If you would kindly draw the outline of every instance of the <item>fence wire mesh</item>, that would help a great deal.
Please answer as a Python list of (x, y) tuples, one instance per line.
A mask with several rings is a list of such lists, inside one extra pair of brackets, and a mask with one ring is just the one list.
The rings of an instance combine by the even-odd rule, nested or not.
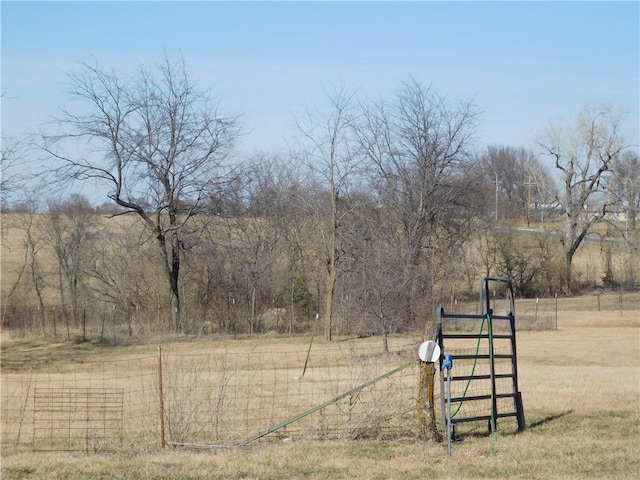
[[(417, 434), (416, 411), (417, 361), (398, 372), (362, 389), (356, 388), (415, 359), (417, 346), (410, 346), (390, 354), (352, 345), (329, 345), (312, 349), (307, 360), (307, 350), (266, 351), (258, 348), (244, 352), (231, 351), (194, 354), (163, 352), (161, 356), (162, 380), (159, 374), (158, 354), (124, 360), (54, 365), (46, 370), (25, 368), (15, 373), (3, 373), (1, 378), (2, 446), (30, 448), (36, 450), (66, 450), (97, 451), (123, 448), (138, 451), (158, 448), (161, 443), (161, 407), (167, 444), (216, 447), (240, 445), (266, 431), (263, 439), (326, 438), (392, 438)], [(353, 392), (319, 410), (311, 412), (317, 406), (353, 390)], [(292, 418), (296, 420), (272, 432), (276, 426)]]
[[(167, 312), (163, 310), (148, 312), (146, 316), (134, 311), (126, 312), (118, 310), (112, 305), (87, 307), (83, 308), (78, 322), (69, 321), (69, 313), (59, 308), (48, 307), (43, 310), (24, 308), (14, 308), (3, 305), (0, 313), (3, 331), (13, 338), (37, 335), (49, 338), (95, 342), (114, 345), (127, 344), (134, 338), (156, 338), (159, 343), (170, 337), (166, 328), (159, 319), (167, 317)], [(619, 291), (618, 292), (596, 293), (579, 297), (565, 297), (561, 295), (527, 299), (521, 298), (516, 299), (517, 330), (552, 330), (556, 328), (558, 316), (561, 312), (588, 311), (593, 312), (604, 311), (613, 312), (640, 311), (640, 291)], [(478, 313), (478, 301), (463, 301), (452, 297), (448, 304), (443, 305), (446, 311), (452, 313)], [(198, 337), (205, 338), (212, 336), (208, 329), (200, 329), (197, 333)], [(426, 316), (435, 316), (435, 309)]]
[(47, 388), (35, 387), (34, 392), (33, 447), (37, 451), (54, 450), (75, 450), (94, 451), (115, 450), (122, 447), (122, 436), (123, 390), (118, 388)]
[(93, 451), (116, 450), (136, 444), (143, 446), (152, 444), (157, 423), (154, 418), (158, 403), (154, 380), (156, 360), (152, 357), (142, 357), (129, 360), (79, 363), (64, 363), (44, 368), (27, 366), (16, 372), (2, 373), (0, 380), (2, 447), (28, 447), (37, 450), (76, 450)]
[[(298, 416), (296, 420), (266, 435), (262, 439), (331, 438), (388, 438), (419, 435), (420, 429), (416, 416), (420, 368), (416, 364), (309, 414), (310, 410), (416, 358), (418, 345), (394, 345), (390, 354), (355, 341), (314, 344), (308, 359), (306, 345), (283, 342), (282, 347), (266, 346), (257, 340), (253, 347), (244, 351), (233, 349), (193, 354), (176, 353), (169, 348), (162, 353), (162, 386), (166, 441), (170, 444), (213, 446), (234, 446)], [(160, 378), (158, 371), (158, 355), (151, 346), (147, 355), (126, 356), (119, 353), (117, 360), (63, 362), (49, 363), (40, 360), (23, 364), (2, 360), (0, 379), (0, 407), (1, 445), (3, 449), (16, 448), (58, 450), (113, 450), (142, 451), (159, 448), (161, 443)], [(640, 312), (640, 292), (622, 292), (575, 298), (555, 298), (516, 300), (516, 330), (555, 329), (559, 313), (576, 312)], [(476, 313), (477, 304), (452, 302), (448, 311), (459, 313)], [(454, 330), (471, 328), (462, 324), (449, 324)], [(58, 412), (46, 402), (62, 402)], [(66, 400), (75, 391), (83, 400)], [(457, 362), (456, 368), (469, 367), (465, 363)], [(121, 402), (121, 410), (114, 406), (113, 402)]]

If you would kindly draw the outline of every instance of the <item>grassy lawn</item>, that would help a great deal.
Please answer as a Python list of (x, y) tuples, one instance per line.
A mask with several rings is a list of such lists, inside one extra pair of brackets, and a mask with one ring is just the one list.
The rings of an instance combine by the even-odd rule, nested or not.
[(89, 455), (63, 453), (31, 454), (25, 453), (3, 458), (2, 479), (42, 478), (55, 479), (150, 479), (157, 478), (179, 480), (208, 478), (221, 479), (348, 479), (499, 478), (548, 479), (554, 478), (597, 479), (636, 479), (640, 468), (637, 412), (626, 412), (583, 415), (570, 411), (545, 415), (534, 411), (529, 414), (528, 430), (520, 434), (499, 436), (497, 442), (487, 437), (473, 437), (455, 443), (453, 455), (449, 457), (444, 446), (414, 440), (387, 442), (342, 441), (269, 444), (248, 449), (198, 452), (173, 450), (163, 453), (129, 455), (125, 453)]

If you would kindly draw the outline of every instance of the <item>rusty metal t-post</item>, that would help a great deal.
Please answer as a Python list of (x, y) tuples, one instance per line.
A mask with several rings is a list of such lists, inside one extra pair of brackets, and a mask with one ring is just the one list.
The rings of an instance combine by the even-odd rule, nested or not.
[(157, 362), (158, 380), (159, 402), (160, 428), (161, 443), (161, 447), (164, 449), (166, 445), (165, 436), (164, 406), (163, 386), (162, 357), (161, 346), (158, 346), (158, 357)]

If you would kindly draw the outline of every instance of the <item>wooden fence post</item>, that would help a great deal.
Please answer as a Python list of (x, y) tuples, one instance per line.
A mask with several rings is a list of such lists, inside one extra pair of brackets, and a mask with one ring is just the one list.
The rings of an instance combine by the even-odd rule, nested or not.
[[(433, 362), (421, 362), (419, 372), (419, 384), (417, 412), (420, 434), (427, 440), (441, 441), (442, 439), (436, 423), (435, 408), (434, 380), (436, 368)], [(436, 322), (428, 321), (425, 326), (424, 341), (438, 341), (440, 325)]]

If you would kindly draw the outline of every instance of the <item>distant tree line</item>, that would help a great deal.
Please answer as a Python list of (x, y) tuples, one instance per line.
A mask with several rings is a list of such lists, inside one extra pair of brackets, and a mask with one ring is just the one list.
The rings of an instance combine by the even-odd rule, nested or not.
[[(620, 131), (622, 117), (610, 107), (585, 107), (571, 124), (552, 124), (538, 137), (538, 152), (512, 146), (492, 145), (481, 151), (476, 140), (482, 112), (473, 102), (448, 99), (414, 78), (402, 83), (394, 97), (378, 100), (357, 97), (343, 87), (326, 94), (327, 107), (296, 121), (298, 135), (290, 139), (290, 150), (241, 158), (234, 153), (242, 138), (241, 117), (224, 115), (210, 93), (191, 81), (184, 63), (165, 59), (155, 70), (142, 67), (135, 77), (125, 77), (88, 63), (70, 77), (72, 104), (58, 116), (55, 130), (3, 147), (3, 234), (20, 238), (20, 260), (11, 285), (3, 284), (3, 308), (60, 306), (66, 323), (79, 326), (84, 305), (112, 304), (130, 320), (130, 333), (139, 327), (185, 333), (255, 333), (267, 330), (295, 333), (321, 327), (327, 342), (337, 333), (383, 335), (420, 327), (440, 303), (473, 294), (482, 275), (511, 277), (519, 297), (573, 291), (587, 284), (572, 268), (576, 253), (590, 235), (602, 234), (603, 275), (591, 283), (637, 286), (638, 242), (636, 219), (640, 202), (640, 162), (637, 148), (628, 147)], [(82, 195), (28, 195), (23, 176), (13, 173), (26, 154), (25, 142), (48, 159), (48, 167), (38, 174), (56, 188), (96, 182), (109, 190), (107, 202), (95, 208)], [(613, 247), (625, 254), (624, 269), (615, 269)], [(544, 157), (551, 159), (552, 170), (545, 166)]]

